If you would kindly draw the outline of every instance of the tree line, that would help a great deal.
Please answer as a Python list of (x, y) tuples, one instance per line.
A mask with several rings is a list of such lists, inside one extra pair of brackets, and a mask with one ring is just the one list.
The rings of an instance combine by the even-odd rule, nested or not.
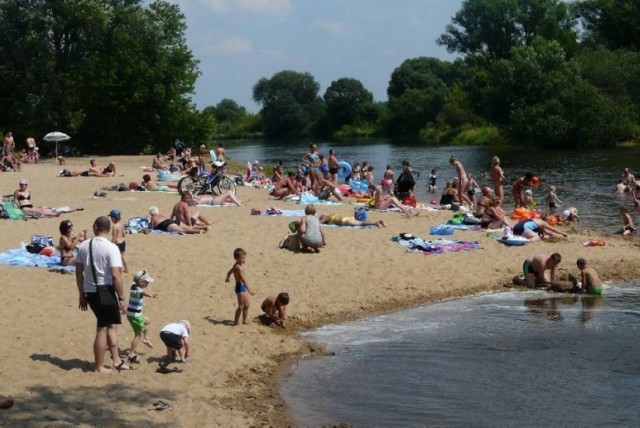
[(408, 58), (391, 73), (385, 102), (375, 102), (372, 93), (357, 79), (343, 77), (333, 81), (321, 96), (320, 86), (311, 73), (284, 70), (256, 82), (251, 92), (261, 111), (254, 115), (230, 98), (199, 111), (189, 98), (199, 74), (197, 62), (184, 40), (185, 20), (178, 6), (161, 0), (144, 7), (140, 0), (6, 0), (0, 3), (0, 52), (4, 60), (0, 65), (0, 127), (39, 135), (53, 129), (69, 130), (82, 145), (82, 152), (138, 153), (164, 147), (177, 138), (192, 144), (210, 143), (212, 139), (262, 136), (267, 138), (380, 136), (418, 140), (430, 144), (484, 144), (504, 142), (552, 147), (601, 147), (640, 139), (640, 3), (636, 0), (466, 0), (436, 42), (460, 57), (453, 62), (426, 57)]

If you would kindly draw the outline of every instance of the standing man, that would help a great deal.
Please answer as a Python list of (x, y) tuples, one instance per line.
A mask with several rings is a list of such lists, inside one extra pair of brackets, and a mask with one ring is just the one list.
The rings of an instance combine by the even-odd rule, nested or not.
[(3, 144), (3, 153), (1, 153), (5, 156), (9, 156), (7, 155), (12, 154), (15, 149), (15, 144), (12, 132), (7, 132), (4, 139)]
[(402, 160), (402, 171), (399, 175), (396, 182), (394, 193), (399, 198), (401, 199), (412, 195), (414, 190), (415, 184), (415, 180), (412, 173), (410, 161), (406, 160)]
[(215, 150), (216, 160), (221, 162), (225, 162), (226, 156), (226, 151), (225, 151), (223, 143), (219, 143), (217, 148)]
[(114, 368), (119, 371), (130, 369), (119, 356), (116, 326), (121, 324), (121, 314), (124, 314), (127, 307), (121, 278), (122, 260), (118, 247), (110, 241), (109, 234), (112, 222), (105, 215), (96, 219), (93, 225), (94, 238), (85, 240), (79, 247), (76, 259), (76, 283), (79, 294), (79, 307), (82, 311), (86, 311), (89, 305), (97, 320), (97, 328), (94, 342), (95, 372), (108, 372), (112, 370), (104, 367), (104, 357), (106, 349), (110, 352)]
[(337, 154), (334, 149), (330, 149), (329, 151), (328, 168), (329, 166), (330, 181), (337, 185), (338, 174), (339, 168), (339, 161), (337, 157)]

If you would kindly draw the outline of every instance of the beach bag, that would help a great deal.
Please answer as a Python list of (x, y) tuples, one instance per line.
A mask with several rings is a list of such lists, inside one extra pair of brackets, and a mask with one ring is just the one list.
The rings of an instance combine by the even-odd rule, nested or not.
[(296, 250), (300, 248), (299, 239), (297, 235), (298, 234), (287, 234), (280, 242), (278, 246), (282, 249)]
[(366, 221), (367, 217), (366, 211), (363, 207), (359, 207), (354, 209), (354, 218), (359, 221)]
[(454, 225), (461, 225), (463, 222), (465, 218), (466, 217), (462, 214), (456, 214), (446, 223)]

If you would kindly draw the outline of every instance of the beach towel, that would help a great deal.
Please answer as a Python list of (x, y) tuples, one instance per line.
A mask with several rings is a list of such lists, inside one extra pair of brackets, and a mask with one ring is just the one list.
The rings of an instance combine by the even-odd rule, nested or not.
[(75, 271), (75, 266), (62, 266), (61, 264), (60, 253), (57, 251), (50, 256), (46, 256), (38, 254), (31, 254), (26, 249), (26, 247), (23, 243), (20, 248), (8, 250), (0, 253), (0, 264), (18, 266), (47, 268), (51, 270), (70, 273)]
[(400, 236), (395, 236), (391, 238), (407, 249), (406, 252), (421, 252), (426, 255), (435, 254), (439, 254), (447, 252), (469, 251), (481, 248), (480, 244), (475, 241), (449, 240), (444, 239), (432, 240), (425, 240), (418, 237), (414, 237), (411, 239), (401, 239)]
[(10, 201), (7, 201), (3, 202), (2, 206), (4, 210), (7, 214), (10, 219), (15, 220), (24, 220), (25, 218), (23, 211), (12, 202)]

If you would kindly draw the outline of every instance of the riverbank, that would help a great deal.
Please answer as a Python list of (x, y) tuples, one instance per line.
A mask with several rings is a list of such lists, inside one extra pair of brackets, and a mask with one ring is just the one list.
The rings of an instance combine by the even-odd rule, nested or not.
[[(369, 212), (369, 219), (384, 219), (389, 228), (362, 230), (325, 228), (328, 244), (319, 254), (294, 253), (276, 248), (292, 217), (250, 216), (251, 207), (264, 211), (271, 206), (293, 210), (304, 207), (272, 200), (264, 190), (238, 188), (239, 198), (252, 201), (245, 207), (221, 207), (200, 209), (215, 222), (210, 234), (197, 236), (127, 235), (127, 261), (131, 267), (124, 284), (130, 284), (134, 271), (146, 268), (155, 280), (149, 291), (159, 293), (158, 299), (145, 299), (145, 315), (151, 319), (150, 331), (154, 349), (139, 348), (142, 362), (135, 371), (100, 375), (92, 374), (94, 317), (78, 310), (74, 277), (40, 269), (0, 265), (0, 272), (4, 277), (5, 320), (0, 339), (5, 344), (0, 351), (1, 395), (13, 395), (17, 401), (13, 409), (0, 413), (0, 421), (13, 425), (61, 421), (95, 425), (167, 424), (192, 427), (203, 422), (216, 426), (291, 425), (288, 413), (278, 394), (278, 374), (300, 355), (317, 352), (314, 346), (303, 343), (296, 334), (301, 330), (484, 291), (502, 289), (520, 269), (523, 259), (530, 253), (559, 251), (564, 257), (559, 273), (576, 272), (575, 259), (585, 256), (604, 279), (630, 281), (640, 277), (637, 242), (582, 229), (571, 229), (568, 240), (555, 243), (532, 243), (522, 247), (505, 247), (478, 231), (456, 231), (454, 238), (480, 242), (482, 249), (465, 252), (428, 255), (407, 252), (389, 238), (404, 231), (427, 239), (430, 227), (451, 218), (452, 212), (422, 212), (417, 217), (398, 214)], [(117, 178), (56, 178), (60, 167), (52, 163), (24, 166), (23, 173), (2, 173), (3, 195), (12, 193), (21, 177), (28, 178), (34, 204), (85, 208), (61, 218), (72, 220), (77, 230), (90, 229), (94, 218), (120, 208), (124, 218), (145, 215), (152, 204), (168, 215), (179, 196), (165, 193), (107, 192), (107, 198), (93, 198), (94, 192), (104, 186), (141, 180), (141, 166), (150, 164), (151, 157), (99, 157), (98, 164), (117, 163)], [(156, 360), (164, 353), (157, 333), (164, 324), (186, 318), (192, 322), (193, 361), (179, 374), (156, 374)], [(226, 273), (233, 263), (232, 252), (238, 246), (247, 250), (246, 276), (257, 294), (251, 298), (250, 325), (231, 327), (236, 301), (232, 284), (223, 282)], [(25, 221), (0, 220), (3, 252), (29, 240), (33, 234), (48, 234), (57, 241), (59, 218)], [(291, 296), (289, 329), (264, 327), (254, 320), (264, 297), (286, 290)], [(132, 337), (128, 323), (119, 328), (119, 348), (124, 355)], [(318, 207), (319, 213), (353, 214), (353, 206)], [(85, 170), (89, 159), (69, 159), (66, 169)], [(603, 247), (582, 247), (583, 240), (602, 239), (608, 244)], [(170, 403), (172, 410), (150, 411), (158, 399)]]

